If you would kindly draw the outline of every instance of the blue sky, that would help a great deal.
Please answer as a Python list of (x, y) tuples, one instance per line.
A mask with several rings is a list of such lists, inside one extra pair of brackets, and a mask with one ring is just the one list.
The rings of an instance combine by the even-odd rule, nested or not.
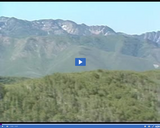
[(15, 17), (21, 19), (29, 20), (48, 19), (59, 19), (70, 20), (74, 21), (79, 24), (84, 23), (87, 25), (106, 25), (110, 27), (116, 31), (117, 32), (122, 32), (130, 34), (140, 34), (145, 32), (156, 31), (160, 31), (160, 2), (0, 2), (0, 16)]

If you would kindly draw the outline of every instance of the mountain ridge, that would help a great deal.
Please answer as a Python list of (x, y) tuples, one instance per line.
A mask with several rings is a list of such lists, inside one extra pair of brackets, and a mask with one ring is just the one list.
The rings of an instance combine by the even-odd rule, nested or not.
[[(76, 24), (75, 22), (67, 20), (39, 20), (31, 21), (21, 20), (14, 18), (0, 17), (0, 71), (1, 69), (0, 76), (11, 76), (34, 77), (40, 77), (51, 74), (57, 72), (76, 72), (94, 70), (98, 69), (119, 70), (133, 70), (140, 71), (151, 70), (160, 68), (160, 46), (155, 42), (150, 39), (144, 39), (144, 36), (129, 35), (122, 33), (116, 32), (112, 29), (107, 26), (88, 26), (84, 24)], [(77, 68), (74, 64), (74, 58), (87, 58), (87, 66)]]
[[(3, 32), (1, 32), (6, 30), (4, 28), (6, 27), (7, 23), (13, 22), (14, 24), (14, 21), (19, 22), (24, 22), (29, 25), (31, 25), (27, 27), (33, 27), (35, 32), (35, 33), (32, 33), (29, 35), (37, 35), (39, 36), (44, 35), (55, 34), (57, 35), (62, 34), (81, 35), (113, 35), (118, 34), (123, 35), (137, 37), (141, 39), (148, 39), (154, 42), (160, 43), (160, 31), (157, 31), (145, 32), (141, 34), (129, 34), (121, 32), (117, 32), (115, 31), (111, 28), (106, 25), (87, 25), (83, 23), (79, 24), (71, 20), (53, 19), (48, 19), (30, 20), (20, 19), (13, 17), (9, 17), (1, 16), (0, 19), (0, 35), (3, 36), (1, 35), (5, 36), (6, 35), (11, 36), (8, 34), (3, 34)], [(36, 29), (37, 29), (41, 32), (37, 33), (36, 33)], [(56, 30), (52, 30), (51, 28), (55, 29), (57, 29), (57, 32)], [(6, 28), (9, 29), (11, 28)], [(22, 25), (21, 23), (20, 25)], [(10, 27), (12, 27), (11, 25)], [(48, 27), (52, 27), (50, 28)], [(22, 32), (21, 34), (23, 34)]]
[[(66, 20), (58, 19), (55, 20), (51, 19), (46, 19), (29, 21), (27, 20), (22, 20), (12, 17), (13, 18), (4, 17), (0, 17), (0, 34), (4, 36), (6, 35), (8, 36), (19, 37), (18, 33), (22, 32), (21, 33), (21, 37), (22, 35), (26, 35), (26, 31), (31, 32), (26, 36), (35, 35), (39, 35), (37, 36), (46, 35), (53, 35), (53, 34), (57, 35), (62, 34), (81, 35), (96, 35), (100, 34), (105, 35), (116, 34), (116, 32), (112, 29), (107, 26), (101, 25), (103, 26), (97, 26), (99, 25), (93, 26), (88, 26), (84, 24), (78, 24), (70, 20)], [(12, 28), (16, 28), (17, 26), (17, 30)], [(29, 31), (33, 30), (32, 31), (32, 32)], [(17, 32), (17, 36), (16, 34)]]

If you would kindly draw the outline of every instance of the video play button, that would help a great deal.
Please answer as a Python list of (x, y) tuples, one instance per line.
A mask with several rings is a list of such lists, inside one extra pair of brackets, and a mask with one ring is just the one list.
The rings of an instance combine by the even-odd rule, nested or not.
[(75, 58), (75, 66), (86, 66), (86, 58)]
[(81, 62), (83, 61), (79, 60), (79, 64), (83, 63)]

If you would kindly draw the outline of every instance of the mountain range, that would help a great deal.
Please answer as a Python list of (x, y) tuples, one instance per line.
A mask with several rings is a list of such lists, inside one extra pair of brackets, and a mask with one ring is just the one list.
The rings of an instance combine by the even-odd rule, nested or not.
[[(2, 16), (4, 17), (0, 17), (0, 76), (10, 76), (33, 77), (40, 77), (58, 72), (74, 72), (94, 70), (98, 69), (117, 70), (125, 70), (144, 71), (148, 70), (159, 69), (160, 63), (160, 31), (156, 32), (149, 32), (139, 35), (131, 35), (114, 31), (113, 29), (107, 26), (90, 26), (83, 24), (78, 24), (72, 21), (68, 20), (63, 20), (59, 19), (55, 20), (49, 19), (36, 20), (32, 21), (23, 20), (12, 17), (11, 18)], [(86, 58), (87, 65), (83, 67), (75, 67), (75, 58)]]

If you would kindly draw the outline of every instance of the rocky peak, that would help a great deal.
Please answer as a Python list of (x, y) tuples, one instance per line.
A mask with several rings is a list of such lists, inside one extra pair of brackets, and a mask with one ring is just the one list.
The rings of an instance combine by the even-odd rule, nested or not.
[(140, 36), (141, 38), (150, 40), (159, 44), (160, 44), (160, 31), (156, 31), (158, 32), (148, 32), (141, 35)]
[(93, 34), (99, 35), (99, 34), (103, 35), (107, 35), (115, 33), (116, 32), (107, 26), (91, 26), (90, 28), (90, 32)]

